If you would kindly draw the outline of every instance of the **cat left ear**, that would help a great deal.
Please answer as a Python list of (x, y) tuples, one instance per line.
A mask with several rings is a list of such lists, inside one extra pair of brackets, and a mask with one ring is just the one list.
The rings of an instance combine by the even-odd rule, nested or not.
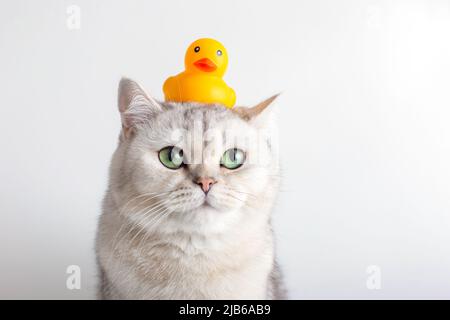
[(249, 121), (254, 118), (255, 118), (260, 114), (278, 97), (280, 93), (278, 93), (267, 99), (261, 102), (255, 106), (247, 108), (248, 107), (236, 107), (232, 109), (231, 110), (236, 113), (243, 119), (247, 121)]
[(139, 84), (132, 80), (127, 78), (122, 78), (119, 84), (118, 101), (118, 107), (121, 115), (123, 132), (125, 137), (129, 137), (132, 133), (136, 125), (147, 121), (153, 117), (158, 113), (162, 111), (162, 107), (157, 101), (147, 94), (143, 88)]

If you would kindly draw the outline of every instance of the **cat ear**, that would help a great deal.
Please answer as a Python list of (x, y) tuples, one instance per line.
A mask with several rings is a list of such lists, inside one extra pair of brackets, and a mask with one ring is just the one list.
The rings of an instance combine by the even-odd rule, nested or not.
[(279, 96), (279, 93), (278, 93), (267, 99), (252, 107), (236, 107), (232, 109), (231, 110), (236, 113), (243, 119), (247, 121), (249, 121), (257, 117)]
[(122, 78), (119, 84), (118, 95), (118, 107), (121, 114), (123, 133), (126, 137), (130, 136), (133, 131), (133, 128), (138, 124), (146, 122), (157, 114), (162, 111), (162, 107), (157, 101), (147, 94), (143, 88), (139, 84), (132, 80), (127, 78)]

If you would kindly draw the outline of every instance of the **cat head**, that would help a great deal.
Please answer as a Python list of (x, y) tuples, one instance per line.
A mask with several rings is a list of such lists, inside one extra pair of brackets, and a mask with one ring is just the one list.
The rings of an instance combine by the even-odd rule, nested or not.
[(160, 103), (147, 94), (137, 83), (128, 79), (122, 79), (119, 86), (119, 109), (122, 121), (122, 129), (118, 148), (113, 159), (111, 170), (112, 191), (117, 201), (121, 206), (121, 213), (146, 228), (165, 228), (175, 231), (181, 229), (185, 230), (208, 231), (221, 230), (255, 214), (260, 214), (259, 219), (269, 219), (263, 208), (270, 206), (278, 185), (278, 159), (276, 141), (276, 133), (269, 106), (276, 96), (270, 98), (251, 108), (239, 107), (228, 109), (220, 105), (206, 105), (191, 103)]

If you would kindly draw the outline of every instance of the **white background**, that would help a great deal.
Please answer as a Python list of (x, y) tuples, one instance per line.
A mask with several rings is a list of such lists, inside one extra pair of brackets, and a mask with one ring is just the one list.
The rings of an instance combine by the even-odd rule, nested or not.
[[(191, 41), (204, 36), (214, 37), (224, 43), (229, 52), (230, 62), (226, 80), (236, 91), (239, 104), (251, 105), (279, 91), (284, 92), (277, 103), (281, 133), (283, 184), (275, 215), (278, 252), (291, 298), (389, 298), (450, 298), (450, 18), (449, 1), (386, 1), (364, 0), (341, 1), (94, 1), (1, 1), (0, 9), (0, 298), (94, 298), (96, 284), (94, 238), (101, 202), (107, 183), (107, 170), (120, 127), (116, 104), (116, 88), (122, 74), (136, 79), (157, 98), (162, 99), (162, 84), (165, 78), (182, 70), (184, 53)], [(66, 266), (78, 264), (82, 271), (82, 290), (66, 290)], [(381, 269), (381, 290), (368, 290), (366, 267), (377, 264)], [(70, 30), (67, 26), (67, 7), (74, 4), (81, 8), (81, 30)]]

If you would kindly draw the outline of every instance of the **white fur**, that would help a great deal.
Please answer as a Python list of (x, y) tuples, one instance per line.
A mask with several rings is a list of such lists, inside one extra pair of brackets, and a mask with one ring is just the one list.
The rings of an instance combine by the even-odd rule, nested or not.
[[(98, 260), (102, 277), (101, 294), (102, 298), (141, 299), (259, 299), (274, 298), (274, 284), (270, 278), (274, 270), (274, 251), (273, 238), (270, 222), (271, 211), (278, 187), (278, 163), (273, 147), (273, 141), (244, 141), (243, 137), (259, 137), (258, 131), (263, 125), (257, 119), (246, 121), (230, 110), (220, 106), (159, 104), (142, 93), (139, 103), (141, 107), (132, 109), (135, 117), (124, 122), (124, 130), (130, 125), (134, 132), (121, 140), (113, 156), (110, 171), (110, 182), (99, 224), (97, 243)], [(158, 158), (159, 149), (173, 145), (181, 147), (192, 164), (177, 170), (168, 169), (161, 164)], [(242, 167), (235, 170), (229, 170), (218, 165), (221, 156), (230, 146), (244, 149), (248, 158)], [(193, 182), (194, 178), (201, 176), (213, 177), (217, 180), (206, 197), (198, 185)], [(205, 132), (220, 138), (214, 143), (205, 143)], [(132, 94), (129, 102), (136, 101)], [(222, 141), (225, 132), (229, 137)], [(147, 109), (142, 106), (148, 103)]]

